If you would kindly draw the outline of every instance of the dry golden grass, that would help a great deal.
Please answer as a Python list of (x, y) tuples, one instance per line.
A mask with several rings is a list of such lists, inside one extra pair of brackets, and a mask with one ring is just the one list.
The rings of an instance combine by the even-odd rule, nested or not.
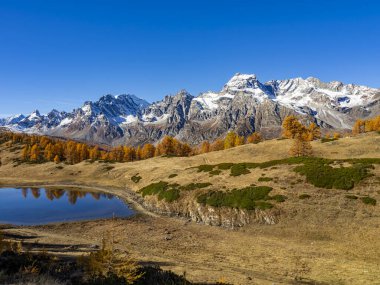
[[(267, 169), (255, 169), (249, 174), (231, 178), (228, 170), (210, 178), (209, 173), (199, 173), (193, 167), (203, 164), (216, 164), (224, 162), (261, 162), (288, 157), (289, 140), (272, 140), (255, 145), (246, 145), (231, 149), (187, 158), (158, 158), (130, 163), (115, 163), (83, 162), (76, 165), (59, 164), (64, 168), (59, 169), (55, 163), (35, 164), (21, 164), (14, 167), (13, 159), (20, 154), (1, 148), (0, 184), (5, 185), (78, 185), (101, 189), (128, 198), (128, 189), (135, 191), (148, 184), (162, 180), (183, 185), (195, 182), (211, 182), (213, 189), (219, 190), (237, 188), (253, 184), (274, 187), (273, 194), (282, 194), (288, 197), (288, 201), (275, 205), (281, 210), (280, 223), (271, 226), (254, 224), (238, 229), (232, 230), (195, 224), (184, 220), (154, 215), (150, 216), (144, 215), (128, 220), (117, 220), (113, 229), (121, 239), (119, 246), (131, 250), (141, 261), (157, 263), (178, 273), (185, 271), (190, 280), (214, 282), (222, 278), (235, 284), (294, 284), (295, 280), (313, 281), (323, 284), (380, 284), (380, 238), (380, 166), (372, 170), (376, 177), (367, 178), (356, 187), (348, 192), (341, 190), (316, 188), (305, 182), (305, 178), (293, 172), (292, 166), (282, 165)], [(85, 244), (99, 243), (103, 233), (110, 229), (110, 221), (96, 221), (12, 229), (7, 231), (27, 235), (36, 234), (40, 242), (52, 243)], [(314, 155), (334, 159), (351, 158), (380, 158), (380, 135), (368, 134), (327, 143), (313, 142)], [(377, 206), (366, 205), (359, 200), (351, 200), (344, 196), (348, 194), (368, 195), (378, 200)], [(261, 176), (276, 178), (275, 181), (259, 182)], [(143, 178), (135, 184), (130, 178), (137, 174)], [(311, 198), (302, 200), (297, 197), (304, 193), (310, 194)], [(171, 241), (165, 239), (168, 231), (172, 237)], [(177, 174), (176, 178), (168, 178), (169, 174)]]

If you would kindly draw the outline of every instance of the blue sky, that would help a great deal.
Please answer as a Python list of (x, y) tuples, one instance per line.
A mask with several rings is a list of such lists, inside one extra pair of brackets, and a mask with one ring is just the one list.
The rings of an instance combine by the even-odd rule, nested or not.
[(257, 74), (260, 81), (298, 77), (316, 76), (325, 81), (338, 80), (345, 82), (380, 87), (380, 1), (323, 1), (270, 1), (217, 0), (162, 1), (62, 0), (0, 0), (0, 114), (28, 113), (36, 108), (45, 113), (53, 108), (69, 111), (81, 105), (86, 100), (94, 100), (105, 94), (131, 93), (149, 101), (160, 100), (164, 95), (174, 93), (183, 88), (195, 95), (203, 91), (221, 89), (224, 83), (236, 72)]

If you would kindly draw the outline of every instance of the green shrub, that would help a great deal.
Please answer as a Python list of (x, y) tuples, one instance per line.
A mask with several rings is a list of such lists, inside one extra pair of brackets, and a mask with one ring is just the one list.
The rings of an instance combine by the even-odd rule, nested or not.
[[(269, 161), (261, 163), (239, 163), (235, 164), (231, 163), (225, 163), (214, 165), (201, 165), (197, 167), (199, 172), (212, 172), (216, 166), (220, 170), (225, 170), (230, 169), (231, 173), (230, 176), (238, 176), (250, 173), (250, 169), (260, 168), (265, 170), (268, 168), (272, 168), (278, 165), (297, 165), (294, 169), (294, 171), (307, 177), (305, 181), (317, 187), (330, 189), (332, 188), (348, 190), (353, 188), (358, 183), (362, 180), (370, 176), (369, 169), (373, 168), (373, 164), (380, 164), (380, 158), (347, 159), (341, 160), (333, 160), (324, 158), (310, 157), (291, 157), (289, 158)], [(353, 165), (349, 167), (332, 167), (331, 164), (335, 162), (341, 163), (347, 162)], [(212, 175), (217, 175), (221, 173), (214, 171)], [(298, 182), (302, 182), (304, 180), (298, 180)], [(295, 181), (290, 184), (295, 185)]]
[(198, 172), (208, 172), (212, 171), (214, 167), (213, 165), (209, 165), (205, 164), (206, 165), (200, 165), (196, 168), (198, 168)]
[(247, 169), (247, 165), (245, 163), (241, 163), (239, 164), (234, 164), (231, 168), (231, 176), (238, 176), (246, 174), (248, 174), (251, 172)]
[(321, 141), (321, 143), (325, 143), (335, 141), (338, 139), (332, 138), (322, 138)]
[(368, 197), (363, 197), (361, 198), (362, 202), (366, 204), (375, 206), (377, 202), (375, 199), (367, 196)]
[(106, 166), (102, 169), (105, 171), (109, 171), (115, 168), (114, 166)]
[(357, 200), (358, 198), (358, 196), (354, 195), (346, 195), (345, 197), (348, 199)]
[(297, 166), (294, 170), (299, 173), (306, 176), (306, 181), (317, 187), (330, 189), (334, 188), (338, 189), (349, 190), (353, 188), (355, 184), (359, 182), (363, 179), (370, 176), (367, 170), (372, 166), (367, 164), (355, 164), (351, 167), (344, 167), (334, 168), (327, 164), (316, 161), (312, 163), (306, 163), (303, 165)]
[(139, 191), (142, 195), (144, 197), (148, 195), (157, 195), (159, 200), (163, 199), (167, 202), (172, 202), (176, 200), (180, 197), (180, 190), (176, 187), (178, 187), (178, 184), (172, 184), (172, 185), (166, 182), (162, 181), (159, 182), (150, 184), (140, 189)]
[(209, 172), (210, 176), (220, 175), (219, 174), (223, 171), (218, 169), (217, 170), (213, 170)]
[(286, 196), (282, 195), (278, 195), (280, 194), (272, 196), (271, 195), (271, 200), (275, 200), (277, 202), (285, 202), (287, 198)]
[(227, 170), (231, 168), (234, 164), (232, 163), (222, 163), (217, 165), (218, 169), (223, 170)]
[(177, 174), (171, 174), (167, 177), (169, 178), (173, 178), (179, 175)]
[(139, 192), (142, 193), (142, 196), (158, 194), (159, 193), (166, 190), (167, 189), (169, 184), (167, 182), (161, 181), (159, 182), (150, 184), (140, 189)]
[(165, 191), (159, 193), (158, 195), (158, 199), (160, 200), (164, 199), (167, 202), (172, 202), (178, 199), (179, 199), (180, 195), (180, 191), (179, 190), (175, 188), (172, 188)]
[(255, 206), (257, 209), (264, 210), (273, 208), (273, 205), (270, 203), (263, 201), (257, 201), (255, 204)]
[(142, 188), (138, 191), (144, 197), (148, 195), (157, 195), (159, 200), (163, 199), (167, 202), (172, 202), (180, 198), (180, 191), (189, 191), (208, 187), (213, 184), (209, 183), (192, 183), (182, 186), (176, 183), (170, 184), (167, 182), (161, 181), (159, 182), (150, 184)]
[(212, 185), (212, 183), (208, 183), (209, 182), (205, 183), (191, 183), (187, 185), (181, 186), (179, 187), (181, 191), (182, 190), (189, 191), (197, 189), (205, 188), (211, 185)]
[(308, 194), (301, 194), (301, 196), (300, 194), (298, 198), (301, 199), (308, 199), (312, 197)]
[(244, 188), (227, 192), (215, 191), (210, 192), (200, 195), (197, 199), (198, 203), (205, 204), (209, 205), (213, 207), (226, 207), (244, 209), (248, 210), (252, 210), (256, 208), (261, 209), (267, 209), (273, 207), (273, 205), (265, 201), (272, 199), (273, 198), (268, 195), (273, 188), (265, 186), (253, 187), (249, 186), (249, 187)]
[(137, 183), (143, 178), (137, 174), (133, 176), (132, 175), (131, 180), (135, 183)]
[(257, 180), (260, 182), (266, 182), (274, 180), (272, 179), (274, 178), (266, 177), (261, 177)]

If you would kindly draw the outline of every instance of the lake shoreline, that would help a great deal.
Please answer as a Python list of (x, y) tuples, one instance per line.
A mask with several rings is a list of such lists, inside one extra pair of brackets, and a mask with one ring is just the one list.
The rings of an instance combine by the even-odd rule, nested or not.
[(121, 199), (127, 204), (129, 208), (136, 212), (136, 214), (144, 214), (150, 216), (157, 217), (157, 214), (149, 210), (143, 206), (143, 198), (140, 197), (134, 192), (125, 188), (97, 186), (93, 186), (78, 184), (74, 184), (70, 183), (66, 184), (62, 183), (50, 183), (48, 184), (35, 182), (33, 183), (29, 182), (17, 183), (0, 183), (0, 188), (23, 188), (21, 187), (28, 188), (36, 187), (39, 188), (73, 188), (79, 190), (94, 190), (90, 192), (100, 192), (116, 196)]

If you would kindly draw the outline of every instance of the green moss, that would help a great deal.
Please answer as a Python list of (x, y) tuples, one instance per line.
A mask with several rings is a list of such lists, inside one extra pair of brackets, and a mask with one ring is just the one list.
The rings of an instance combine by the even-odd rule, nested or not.
[(270, 203), (263, 201), (257, 201), (255, 204), (255, 206), (257, 209), (264, 210), (273, 208), (273, 205)]
[(364, 204), (372, 205), (375, 206), (377, 202), (375, 199), (367, 196), (368, 197), (362, 197), (361, 200)]
[(157, 194), (167, 189), (169, 184), (167, 182), (161, 181), (160, 182), (154, 183), (153, 183), (142, 188), (138, 191), (142, 194), (143, 198), (144, 196)]
[(163, 199), (167, 202), (172, 202), (180, 198), (180, 191), (189, 191), (204, 188), (213, 184), (209, 183), (192, 183), (182, 186), (176, 183), (170, 184), (164, 181), (153, 183), (142, 188), (138, 192), (142, 194), (143, 197), (150, 195), (157, 195), (159, 200)]
[(277, 202), (285, 202), (287, 198), (286, 196), (282, 195), (275, 195), (270, 197), (271, 200), (275, 200)]
[(213, 184), (211, 183), (190, 183), (190, 184), (183, 186), (179, 186), (180, 190), (189, 191), (197, 189), (205, 188)]
[(300, 194), (298, 198), (301, 199), (308, 199), (312, 197), (308, 194), (301, 194), (301, 196)]
[(173, 178), (179, 175), (177, 174), (171, 174), (167, 177), (169, 178)]
[(213, 170), (209, 172), (210, 176), (220, 175), (219, 174), (223, 171), (218, 169), (217, 170)]
[(246, 174), (248, 174), (251, 172), (247, 169), (247, 165), (244, 163), (240, 163), (242, 164), (234, 164), (231, 168), (231, 176), (238, 176)]
[(135, 183), (137, 183), (143, 178), (137, 174), (133, 176), (132, 175), (131, 180)]
[(368, 170), (372, 166), (367, 164), (355, 164), (351, 167), (340, 167), (336, 168), (332, 167), (328, 164), (316, 162), (312, 163), (306, 163), (303, 165), (297, 166), (294, 170), (302, 175), (306, 176), (306, 181), (311, 184), (317, 187), (330, 189), (334, 188), (338, 189), (349, 190), (353, 188), (355, 184), (359, 182), (365, 178), (370, 176)]
[(321, 141), (321, 143), (325, 143), (335, 141), (338, 139), (330, 138), (322, 138)]
[(266, 201), (273, 198), (268, 195), (273, 188), (265, 186), (254, 187), (250, 187), (234, 190), (228, 192), (214, 191), (210, 192), (200, 195), (197, 199), (198, 203), (205, 204), (215, 207), (226, 207), (243, 209), (252, 210), (256, 208), (261, 209), (267, 209), (273, 207), (273, 205)]
[[(371, 175), (369, 171), (373, 166), (373, 164), (380, 164), (380, 158), (349, 159), (341, 160), (334, 160), (322, 158), (310, 157), (293, 157), (285, 159), (275, 160), (260, 163), (239, 163), (235, 164), (231, 163), (225, 163), (214, 165), (201, 165), (197, 167), (199, 172), (212, 172), (216, 166), (220, 170), (225, 170), (230, 169), (230, 176), (238, 176), (250, 173), (250, 169), (260, 168), (265, 170), (280, 165), (297, 165), (294, 169), (294, 171), (306, 177), (306, 182), (311, 184), (317, 187), (330, 189), (332, 188), (348, 190), (353, 188), (358, 183)], [(351, 163), (353, 165), (349, 167), (332, 167), (333, 162), (342, 164), (345, 162)], [(214, 171), (212, 175), (217, 175), (221, 173)], [(291, 182), (291, 185), (295, 185), (295, 182)], [(298, 182), (303, 182), (303, 180), (298, 180)]]
[(162, 181), (155, 183), (153, 183), (140, 189), (139, 191), (142, 195), (144, 197), (148, 195), (157, 195), (159, 200), (163, 199), (167, 202), (172, 202), (176, 200), (180, 197), (180, 190), (176, 187), (178, 187), (178, 184), (172, 184), (172, 185), (166, 182)]
[(231, 168), (234, 164), (232, 163), (223, 163), (216, 165), (218, 169), (223, 170), (227, 170)]
[(274, 178), (266, 177), (261, 177), (257, 180), (260, 182), (266, 182), (274, 180), (272, 179)]
[(158, 195), (158, 199), (160, 200), (164, 199), (167, 202), (172, 202), (176, 200), (180, 197), (180, 191), (178, 189), (174, 188), (164, 191), (159, 193)]
[(105, 166), (103, 169), (103, 170), (108, 171), (109, 171), (115, 168), (114, 166)]
[(208, 172), (212, 171), (214, 167), (213, 165), (209, 165), (205, 164), (206, 165), (200, 165), (196, 168), (198, 168), (198, 172)]
[(348, 199), (357, 200), (358, 198), (358, 196), (354, 195), (346, 195), (345, 197)]

